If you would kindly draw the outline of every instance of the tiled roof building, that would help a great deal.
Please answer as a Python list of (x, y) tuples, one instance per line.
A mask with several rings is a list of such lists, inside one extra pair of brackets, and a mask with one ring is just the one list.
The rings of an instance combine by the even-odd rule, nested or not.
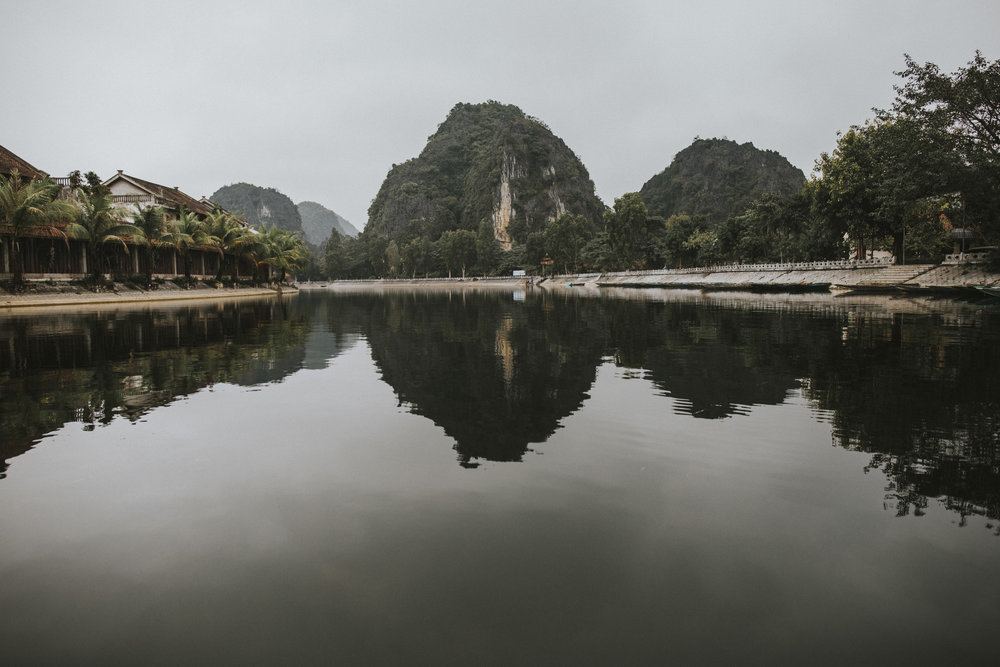
[(38, 178), (43, 178), (50, 175), (45, 172), (38, 169), (10, 151), (2, 146), (0, 146), (0, 175), (9, 176), (13, 171), (17, 171), (20, 176), (27, 180)]
[(161, 206), (175, 217), (182, 207), (200, 217), (206, 216), (212, 212), (212, 206), (210, 201), (204, 198), (200, 200), (194, 198), (175, 187), (171, 188), (126, 174), (120, 169), (116, 175), (104, 182), (105, 186), (109, 188), (115, 197), (115, 204), (130, 206), (137, 204), (141, 207), (150, 206)]

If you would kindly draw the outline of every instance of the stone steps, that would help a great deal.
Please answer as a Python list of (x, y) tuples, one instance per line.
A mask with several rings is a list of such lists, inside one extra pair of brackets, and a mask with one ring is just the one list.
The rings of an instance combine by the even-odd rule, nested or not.
[(929, 271), (935, 267), (935, 265), (894, 265), (879, 269), (872, 277), (858, 282), (859, 285), (897, 285), (906, 283)]

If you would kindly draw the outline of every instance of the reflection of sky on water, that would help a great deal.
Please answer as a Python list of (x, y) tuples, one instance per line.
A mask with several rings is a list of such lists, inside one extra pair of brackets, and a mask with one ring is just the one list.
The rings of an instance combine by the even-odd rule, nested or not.
[(140, 425), (121, 419), (90, 433), (69, 425), (18, 461), (18, 472), (0, 484), (0, 570), (6, 582), (0, 604), (10, 622), (0, 632), (11, 658), (30, 656), (42, 662), (119, 662), (150, 655), (165, 663), (311, 661), (398, 663), (400, 656), (420, 662), (574, 662), (731, 661), (752, 651), (766, 660), (838, 664), (858, 658), (889, 663), (908, 649), (927, 660), (971, 658), (985, 642), (952, 643), (952, 628), (986, 628), (997, 622), (998, 609), (969, 603), (997, 599), (995, 542), (981, 531), (955, 531), (944, 511), (933, 512), (919, 522), (898, 522), (878, 507), (885, 478), (858, 474), (867, 457), (829, 446), (830, 426), (815, 420), (801, 396), (736, 419), (704, 421), (665, 408), (651, 385), (602, 364), (586, 403), (523, 465), (493, 463), (470, 472), (456, 466), (438, 426), (399, 407), (390, 387), (378, 380), (365, 346), (356, 346), (324, 369), (304, 371), (255, 392), (224, 384), (148, 413)]
[[(947, 499), (933, 496), (920, 517), (896, 518), (893, 504), (907, 483), (924, 491), (934, 488), (911, 475), (950, 469), (933, 459), (942, 432), (924, 396), (957, 369), (982, 390), (993, 380), (975, 380), (955, 356), (954, 337), (905, 319), (847, 317), (848, 342), (868, 338), (852, 355), (935, 350), (946, 339), (939, 373), (903, 353), (852, 377), (821, 371), (816, 361), (846, 344), (839, 319), (800, 324), (813, 346), (797, 350), (785, 324), (780, 356), (746, 342), (764, 340), (769, 319), (718, 313), (666, 309), (606, 311), (591, 304), (563, 321), (553, 316), (565, 303), (527, 311), (486, 310), (447, 338), (494, 376), (489, 401), (528, 391), (516, 383), (532, 378), (550, 391), (570, 387), (570, 409), (535, 407), (549, 434), (521, 450), (522, 464), (480, 458), (474, 471), (455, 465), (459, 416), (427, 412), (427, 393), (398, 361), (411, 353), (370, 328), (375, 301), (330, 304), (293, 346), (297, 367), (253, 388), (217, 382), (162, 406), (151, 405), (134, 424), (122, 414), (88, 432), (72, 421), (17, 458), (0, 486), (0, 606), (5, 659), (15, 663), (433, 663), (731, 663), (748, 659), (771, 663), (983, 662), (1000, 615), (993, 521), (947, 508)], [(565, 359), (558, 344), (543, 345), (519, 324), (527, 313), (573, 333), (569, 341), (602, 341), (598, 347), (570, 346), (594, 365), (564, 382), (520, 373), (519, 360)], [(885, 419), (886, 433), (873, 433), (871, 413), (885, 410), (867, 390), (908, 379), (911, 370), (925, 382), (910, 399), (926, 415), (925, 432)], [(434, 320), (408, 319), (389, 308), (387, 319), (419, 354), (445, 357)], [(961, 342), (976, 347), (980, 371), (995, 366), (983, 322)], [(980, 498), (997, 486), (990, 479), (943, 487), (953, 498)], [(698, 419), (688, 408), (696, 404), (730, 406), (727, 419)], [(694, 375), (702, 360), (719, 364), (700, 384)], [(966, 400), (967, 424), (985, 424)], [(877, 455), (890, 457), (888, 470), (870, 465)], [(917, 449), (871, 450), (880, 442)], [(434, 305), (418, 301), (417, 311), (427, 315)], [(407, 322), (427, 325), (411, 336)]]

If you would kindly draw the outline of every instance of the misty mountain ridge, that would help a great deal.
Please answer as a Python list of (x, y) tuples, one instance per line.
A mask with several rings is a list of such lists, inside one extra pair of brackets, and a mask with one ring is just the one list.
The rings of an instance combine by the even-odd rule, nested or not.
[(322, 245), (329, 237), (332, 230), (336, 230), (341, 236), (352, 237), (358, 236), (359, 232), (350, 222), (333, 211), (316, 202), (310, 201), (302, 201), (297, 206), (301, 219), (302, 228), (308, 241), (314, 245)]
[(258, 228), (262, 226), (277, 227), (295, 232), (303, 232), (301, 217), (295, 204), (285, 195), (274, 188), (267, 188), (246, 183), (237, 183), (219, 188), (209, 199), (233, 213), (242, 216), (249, 224)]
[(275, 188), (258, 186), (246, 183), (237, 183), (219, 188), (209, 199), (228, 210), (243, 217), (250, 225), (257, 227), (268, 226), (301, 233), (309, 246), (315, 250), (325, 243), (333, 229), (345, 236), (357, 236), (358, 231), (350, 222), (316, 202), (303, 202), (297, 205), (288, 197)]

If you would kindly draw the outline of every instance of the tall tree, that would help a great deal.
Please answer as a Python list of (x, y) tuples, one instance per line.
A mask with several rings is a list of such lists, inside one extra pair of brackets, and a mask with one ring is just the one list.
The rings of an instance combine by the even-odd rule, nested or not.
[(974, 57), (968, 64), (951, 75), (943, 74), (934, 63), (919, 64), (908, 55), (904, 55), (907, 67), (897, 74), (905, 80), (903, 84), (895, 86), (897, 97), (890, 113), (883, 111), (883, 115), (912, 117), (921, 124), (929, 135), (943, 134), (967, 162), (974, 166), (996, 166), (1000, 160), (1000, 60), (989, 62), (977, 50)]
[(131, 219), (132, 223), (142, 234), (135, 236), (133, 240), (144, 248), (146, 258), (145, 267), (145, 275), (147, 287), (151, 285), (155, 259), (156, 243), (162, 242), (166, 233), (166, 224), (162, 207), (154, 206), (142, 208), (137, 204), (136, 209), (132, 214)]
[(388, 238), (373, 232), (369, 233), (367, 229), (361, 236), (361, 241), (366, 249), (370, 275), (383, 278), (386, 274), (386, 251), (388, 248), (389, 242)]
[(215, 237), (211, 236), (206, 229), (205, 224), (192, 213), (186, 210), (181, 210), (179, 217), (169, 225), (168, 231), (162, 238), (176, 247), (180, 253), (184, 269), (185, 279), (191, 280), (191, 261), (190, 250), (197, 247), (216, 245)]
[(278, 227), (265, 228), (261, 233), (262, 261), (280, 271), (278, 282), (285, 282), (287, 272), (299, 270), (305, 268), (309, 260), (309, 252), (301, 235)]
[(415, 278), (418, 272), (427, 272), (432, 252), (432, 248), (430, 243), (425, 237), (418, 237), (413, 239), (402, 248), (403, 267), (411, 274), (411, 278)]
[(870, 121), (861, 126), (855, 126), (841, 136), (832, 154), (823, 153), (816, 164), (822, 178), (812, 189), (818, 208), (834, 227), (844, 229), (854, 242), (859, 255), (864, 254), (866, 245), (872, 249), (887, 241), (898, 261), (903, 261), (905, 238), (921, 220), (916, 214), (921, 202), (929, 197), (939, 197), (955, 189), (955, 176), (962, 168), (957, 159), (957, 154), (939, 141), (925, 134), (912, 117), (901, 116), (896, 118)]
[(492, 222), (484, 218), (480, 223), (477, 235), (476, 242), (477, 262), (480, 272), (484, 275), (490, 274), (496, 270), (501, 251), (500, 243), (496, 240)]
[(336, 229), (332, 229), (329, 237), (323, 247), (323, 270), (328, 279), (336, 279), (344, 276), (346, 266), (346, 256), (341, 234)]
[(78, 190), (77, 196), (80, 207), (76, 219), (66, 227), (66, 231), (71, 237), (84, 241), (87, 248), (89, 273), (96, 279), (109, 269), (106, 251), (106, 246), (113, 245), (121, 247), (127, 255), (129, 251), (127, 241), (143, 238), (140, 229), (122, 219), (121, 213), (113, 205), (113, 196), (109, 191), (103, 190), (90, 191), (86, 190)]
[[(673, 215), (665, 222), (665, 231), (661, 241), (662, 249), (667, 265), (673, 268), (681, 268), (694, 266), (697, 261), (699, 248), (704, 238), (703, 231), (705, 226), (700, 220), (687, 215)], [(698, 237), (699, 243), (693, 243), (688, 241), (693, 237)]]
[(892, 120), (907, 118), (919, 125), (924, 142), (938, 145), (954, 154), (955, 158), (950, 161), (952, 187), (962, 193), (963, 211), (973, 224), (979, 224), (986, 239), (993, 242), (1000, 241), (1000, 111), (1000, 60), (990, 62), (977, 50), (972, 60), (952, 74), (945, 74), (933, 63), (919, 64), (908, 55), (904, 56), (907, 68), (897, 73), (904, 81), (895, 87), (897, 96), (891, 109), (879, 112), (880, 118)]
[(593, 229), (588, 220), (582, 216), (566, 213), (548, 225), (544, 233), (545, 241), (545, 249), (557, 268), (561, 268), (564, 274), (578, 270), (582, 260), (581, 253), (584, 246), (593, 234)]
[(644, 244), (647, 227), (647, 209), (637, 192), (626, 194), (615, 200), (613, 209), (605, 212), (605, 229), (608, 235), (609, 243), (618, 267), (626, 270), (632, 268), (639, 259)]
[(219, 264), (215, 280), (221, 283), (225, 267), (225, 258), (227, 254), (233, 255), (232, 274), (232, 280), (236, 282), (238, 275), (239, 255), (236, 251), (249, 242), (247, 226), (241, 223), (238, 217), (220, 208), (216, 208), (205, 220), (206, 232), (215, 240), (215, 245), (219, 252)]
[(3, 232), (11, 234), (11, 257), (13, 280), (18, 283), (23, 282), (23, 266), (20, 243), (33, 229), (43, 228), (55, 231), (54, 222), (70, 220), (75, 213), (75, 208), (69, 202), (59, 199), (60, 186), (49, 179), (30, 179), (25, 182), (15, 170), (9, 177), (0, 176), (0, 225), (6, 228)]
[(464, 280), (467, 268), (476, 260), (476, 234), (470, 230), (451, 230), (443, 233), (438, 241), (439, 250), (450, 278), (454, 269), (460, 269)]

